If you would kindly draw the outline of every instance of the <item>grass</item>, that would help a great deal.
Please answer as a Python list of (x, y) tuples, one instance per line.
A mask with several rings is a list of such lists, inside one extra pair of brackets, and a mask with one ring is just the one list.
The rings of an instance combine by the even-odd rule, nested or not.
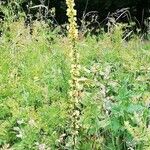
[[(37, 22), (34, 23), (34, 31), (32, 37), (29, 33), (29, 29), (24, 27), (22, 20), (8, 24), (9, 28), (0, 39), (0, 146), (2, 150), (7, 149), (21, 150), (68, 149), (67, 145), (68, 139), (69, 106), (70, 102), (68, 93), (69, 89), (70, 70), (69, 49), (69, 40), (65, 37), (59, 34), (59, 30), (50, 31), (46, 24)], [(88, 36), (77, 41), (77, 48), (80, 53), (81, 76), (84, 81), (84, 89), (82, 95), (82, 112), (80, 122), (82, 126), (79, 135), (79, 150), (125, 150), (129, 149), (142, 150), (150, 150), (149, 120), (150, 80), (150, 42), (141, 41), (138, 37), (134, 36), (131, 40), (127, 42), (122, 40), (122, 32), (118, 25), (112, 34), (104, 33), (99, 36)]]

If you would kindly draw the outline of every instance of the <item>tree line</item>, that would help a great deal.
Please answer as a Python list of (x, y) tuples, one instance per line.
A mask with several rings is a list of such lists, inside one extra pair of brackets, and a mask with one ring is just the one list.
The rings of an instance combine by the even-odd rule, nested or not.
[[(144, 31), (146, 27), (145, 22), (145, 20), (149, 18), (150, 14), (150, 1), (148, 0), (75, 0), (76, 5), (78, 22), (84, 18), (85, 16), (88, 18), (88, 15), (86, 16), (90, 11), (92, 13), (96, 13), (97, 17), (97, 21), (105, 24), (107, 19), (105, 19), (113, 16), (110, 14), (114, 14), (114, 18), (116, 16), (117, 18), (120, 17), (118, 20), (121, 22), (135, 21), (137, 27), (143, 29)], [(66, 4), (65, 0), (17, 0), (13, 1), (7, 0), (1, 0), (1, 4), (6, 6), (11, 2), (12, 7), (14, 7), (17, 14), (17, 10), (18, 4), (16, 7), (15, 4), (18, 3), (21, 9), (21, 11), (24, 11), (26, 15), (32, 15), (34, 20), (35, 19), (36, 19), (35, 15), (38, 11), (39, 8), (41, 8), (41, 13), (43, 14), (45, 13), (45, 9), (50, 10), (51, 8), (55, 8), (55, 14), (54, 18), (57, 23), (62, 24), (67, 22), (66, 9)], [(5, 15), (2, 11), (0, 15), (2, 19)], [(51, 15), (47, 13), (47, 18), (51, 18)], [(40, 6), (38, 7), (33, 7), (35, 6)], [(45, 6), (47, 7), (42, 7)], [(121, 10), (123, 11), (118, 11)]]

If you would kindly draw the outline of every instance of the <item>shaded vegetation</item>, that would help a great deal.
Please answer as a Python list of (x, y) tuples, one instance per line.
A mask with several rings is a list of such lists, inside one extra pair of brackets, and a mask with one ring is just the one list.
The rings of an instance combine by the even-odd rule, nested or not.
[[(97, 19), (95, 20), (100, 23), (98, 24), (94, 24), (94, 26), (102, 25), (100, 26), (102, 26), (107, 24), (110, 20), (110, 18), (118, 18), (119, 23), (120, 22), (124, 22), (128, 23), (132, 21), (136, 23), (136, 26), (144, 31), (147, 31), (147, 24), (145, 21), (149, 18), (150, 14), (150, 4), (149, 0), (93, 0), (75, 0), (76, 6), (76, 10), (77, 8), (78, 12), (77, 16), (79, 24), (81, 24), (81, 20), (85, 19), (89, 21), (93, 15), (97, 15)], [(47, 18), (44, 19), (51, 19), (56, 23), (63, 24), (67, 22), (66, 10), (67, 8), (65, 2), (65, 0), (50, 0), (52, 1), (46, 0), (29, 0), (31, 1), (23, 0), (12, 1), (6, 0), (8, 1), (2, 1), (2, 4), (5, 6), (11, 5), (11, 8), (14, 8), (16, 16), (19, 9), (20, 10), (24, 12), (25, 12), (28, 17), (28, 15), (33, 19), (37, 19), (40, 14), (40, 13)], [(55, 8), (55, 16), (52, 15), (50, 10), (51, 8)], [(123, 10), (119, 13), (118, 10)], [(126, 8), (125, 10), (123, 9)]]

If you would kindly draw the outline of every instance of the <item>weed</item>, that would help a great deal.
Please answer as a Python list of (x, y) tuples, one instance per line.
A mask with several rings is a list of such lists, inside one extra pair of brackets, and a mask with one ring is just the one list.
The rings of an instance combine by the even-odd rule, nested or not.
[[(69, 149), (94, 150), (149, 150), (150, 146), (149, 125), (150, 75), (150, 45), (149, 41), (142, 41), (138, 36), (133, 36), (128, 42), (122, 39), (123, 34), (122, 29), (123, 25), (115, 24), (110, 33), (103, 33), (97, 36), (88, 36), (77, 40), (78, 31), (74, 18), (76, 14), (73, 10), (73, 0), (68, 11), (72, 13), (70, 21), (69, 38), (60, 34), (59, 27), (54, 30), (50, 30), (48, 25), (42, 21), (33, 21), (33, 32), (30, 36), (30, 30), (24, 26), (24, 20), (21, 16), (18, 20), (11, 21), (7, 20), (4, 24), (8, 25), (3, 27), (3, 35), (0, 39), (0, 133), (0, 149), (29, 150)], [(71, 84), (67, 83), (70, 79)]]

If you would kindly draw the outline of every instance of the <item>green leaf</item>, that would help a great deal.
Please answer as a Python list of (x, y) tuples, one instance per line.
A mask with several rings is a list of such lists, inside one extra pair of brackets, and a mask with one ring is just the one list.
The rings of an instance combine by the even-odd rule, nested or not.
[(127, 112), (131, 113), (143, 111), (144, 109), (144, 107), (142, 105), (138, 104), (130, 104), (127, 109)]

